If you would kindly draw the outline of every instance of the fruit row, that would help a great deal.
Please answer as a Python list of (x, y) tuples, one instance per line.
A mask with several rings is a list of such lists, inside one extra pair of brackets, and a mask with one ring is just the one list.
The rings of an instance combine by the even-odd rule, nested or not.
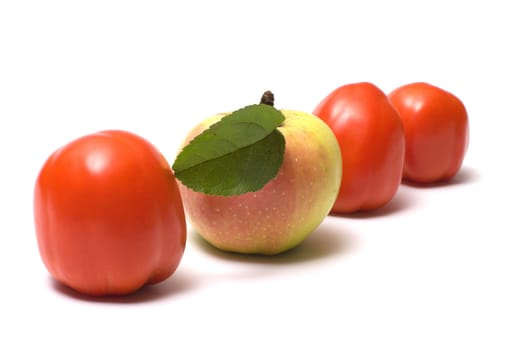
[(259, 104), (247, 106), (231, 113), (212, 116), (189, 131), (172, 166), (148, 140), (124, 130), (108, 130), (80, 137), (53, 152), (44, 163), (37, 177), (34, 192), (34, 221), (40, 256), (50, 274), (58, 281), (81, 293), (94, 296), (130, 294), (145, 285), (161, 282), (171, 276), (180, 264), (187, 243), (187, 223), (191, 224), (204, 239), (219, 249), (240, 253), (274, 255), (298, 246), (331, 213), (350, 213), (381, 208), (392, 199), (402, 181), (428, 183), (449, 180), (460, 170), (468, 143), (468, 117), (463, 103), (451, 93), (429, 84), (416, 83), (403, 86), (386, 95), (372, 83), (357, 83), (339, 87), (322, 100), (312, 113), (275, 109), (273, 93), (266, 92)]

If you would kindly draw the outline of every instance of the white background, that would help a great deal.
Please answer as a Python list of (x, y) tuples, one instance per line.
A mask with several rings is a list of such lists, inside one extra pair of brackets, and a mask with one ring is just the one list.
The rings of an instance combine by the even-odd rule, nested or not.
[[(527, 24), (522, 1), (303, 1), (61, 1), (18, 1), (0, 2), (0, 278), (0, 349), (68, 347), (74, 349), (236, 348), (389, 349), (527, 349), (527, 249), (525, 151)], [(219, 253), (201, 242), (191, 230), (185, 254), (177, 272), (165, 282), (126, 298), (98, 300), (81, 297), (53, 283), (38, 254), (33, 226), (32, 207), (34, 180), (46, 157), (59, 146), (81, 135), (113, 127), (136, 132), (154, 143), (171, 163), (186, 131), (204, 117), (257, 102), (264, 89), (274, 90), (278, 107), (311, 111), (321, 98), (341, 84), (370, 80), (386, 92), (412, 81), (427, 81), (450, 91), (463, 100), (470, 115), (471, 140), (461, 173), (448, 185), (422, 188), (402, 185), (392, 203), (378, 212), (348, 217), (328, 217), (301, 247), (285, 255), (272, 258), (241, 257)]]

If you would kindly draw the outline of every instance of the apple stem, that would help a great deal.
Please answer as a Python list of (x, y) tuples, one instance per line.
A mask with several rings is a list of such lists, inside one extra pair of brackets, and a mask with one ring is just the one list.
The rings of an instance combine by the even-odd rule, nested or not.
[(263, 94), (260, 101), (261, 104), (265, 104), (270, 106), (274, 106), (274, 94), (270, 91), (268, 90), (263, 93)]

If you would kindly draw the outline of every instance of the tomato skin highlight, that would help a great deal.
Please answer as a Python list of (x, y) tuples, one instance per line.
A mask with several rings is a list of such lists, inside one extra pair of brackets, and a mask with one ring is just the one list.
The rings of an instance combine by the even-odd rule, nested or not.
[(161, 282), (173, 274), (180, 262), (186, 245), (186, 223), (181, 199), (176, 180), (168, 163), (154, 146), (144, 139), (132, 133), (119, 130), (107, 130), (78, 138), (53, 152), (43, 165), (37, 177), (34, 192), (34, 215), (36, 235), (40, 255), (44, 264), (52, 276), (58, 281), (81, 293), (94, 296), (130, 294), (145, 285)]
[(378, 209), (388, 203), (395, 195), (401, 183), (405, 144), (403, 127), (397, 112), (392, 106), (384, 92), (372, 83), (366, 82), (361, 82), (341, 86), (334, 90), (315, 107), (313, 114), (318, 116), (329, 125), (338, 139), (342, 154), (343, 170), (341, 186), (338, 197), (331, 212), (338, 213), (348, 213)]
[(457, 174), (461, 168), (468, 147), (469, 133), (468, 113), (462, 101), (451, 93), (428, 83), (422, 82), (417, 82), (401, 86), (392, 91), (388, 96), (393, 105), (397, 109), (405, 129), (406, 147), (403, 177), (406, 181), (426, 184), (447, 181)]

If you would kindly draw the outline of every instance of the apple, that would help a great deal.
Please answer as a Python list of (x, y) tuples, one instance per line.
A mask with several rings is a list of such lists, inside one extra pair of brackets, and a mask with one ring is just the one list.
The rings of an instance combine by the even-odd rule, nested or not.
[[(240, 253), (274, 255), (287, 251), (303, 242), (322, 222), (327, 216), (335, 201), (340, 187), (342, 172), (342, 161), (338, 141), (329, 127), (317, 117), (306, 112), (290, 110), (280, 110), (286, 119), (278, 128), (284, 137), (286, 143), (283, 161), (276, 177), (267, 183), (260, 190), (239, 195), (227, 196), (210, 195), (194, 191), (178, 181), (181, 195), (189, 223), (201, 237), (220, 250)], [(188, 134), (183, 142), (183, 146), (211, 125), (217, 122), (228, 113), (223, 113), (209, 117), (194, 127)]]

